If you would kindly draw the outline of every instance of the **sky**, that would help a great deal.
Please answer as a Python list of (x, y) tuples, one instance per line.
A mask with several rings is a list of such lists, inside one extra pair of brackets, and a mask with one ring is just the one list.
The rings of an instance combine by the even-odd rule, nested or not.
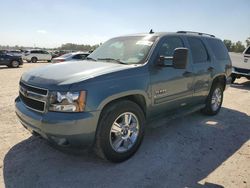
[(234, 42), (239, 41), (245, 41), (250, 35), (250, 0), (150, 0), (90, 0), (7, 0), (0, 0), (0, 45), (14, 45), (34, 47), (41, 47), (52, 48), (61, 46), (64, 43), (89, 44), (98, 44), (107, 40), (110, 38), (127, 34), (146, 32), (152, 29), (156, 32), (174, 32), (179, 30), (198, 31), (212, 34), (222, 39), (229, 39)]

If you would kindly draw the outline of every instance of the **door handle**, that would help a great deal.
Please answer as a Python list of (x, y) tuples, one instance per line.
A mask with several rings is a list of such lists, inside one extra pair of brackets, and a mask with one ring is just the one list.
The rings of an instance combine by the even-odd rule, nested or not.
[(193, 75), (193, 73), (189, 71), (185, 71), (183, 74), (184, 77), (188, 77)]
[(215, 69), (213, 67), (209, 67), (207, 70), (207, 71), (211, 72)]

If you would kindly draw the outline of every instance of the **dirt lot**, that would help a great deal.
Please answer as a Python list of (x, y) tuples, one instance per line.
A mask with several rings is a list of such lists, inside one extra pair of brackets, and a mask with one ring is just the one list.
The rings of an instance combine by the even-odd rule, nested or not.
[(219, 115), (213, 117), (209, 117), (202, 115), (198, 112), (179, 119), (176, 119), (169, 122), (162, 122), (163, 126), (156, 128), (152, 128), (148, 129), (142, 146), (133, 158), (121, 164), (111, 164), (98, 159), (91, 153), (84, 153), (80, 155), (72, 155), (58, 151), (50, 147), (44, 140), (33, 137), (21, 126), (16, 117), (14, 111), (14, 100), (18, 93), (18, 82), (22, 73), (32, 68), (46, 65), (38, 62), (37, 64), (24, 64), (23, 68), (15, 69), (0, 67), (0, 134), (0, 187), (22, 187), (26, 188), (31, 187), (132, 187), (168, 187), (173, 188), (178, 187), (223, 187), (250, 188), (250, 82), (245, 79), (237, 80), (235, 84), (225, 92), (223, 107)]

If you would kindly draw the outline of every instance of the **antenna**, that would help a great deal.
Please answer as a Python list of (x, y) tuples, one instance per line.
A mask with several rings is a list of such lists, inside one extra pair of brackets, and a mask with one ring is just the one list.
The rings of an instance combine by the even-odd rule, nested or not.
[(154, 32), (152, 28), (149, 33), (149, 34), (153, 34)]

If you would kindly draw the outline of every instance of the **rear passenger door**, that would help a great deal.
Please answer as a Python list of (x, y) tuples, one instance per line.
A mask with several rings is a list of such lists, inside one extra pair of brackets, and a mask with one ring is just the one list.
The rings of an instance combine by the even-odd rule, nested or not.
[(214, 67), (212, 63), (211, 58), (205, 45), (205, 41), (203, 41), (203, 39), (199, 37), (187, 37), (188, 42), (189, 44), (189, 48), (191, 52), (194, 74), (194, 100), (196, 104), (203, 103), (205, 101), (210, 89), (210, 83), (214, 71)]
[(42, 59), (45, 60), (51, 60), (51, 54), (49, 52), (45, 51), (41, 51), (42, 57), (43, 55)]

